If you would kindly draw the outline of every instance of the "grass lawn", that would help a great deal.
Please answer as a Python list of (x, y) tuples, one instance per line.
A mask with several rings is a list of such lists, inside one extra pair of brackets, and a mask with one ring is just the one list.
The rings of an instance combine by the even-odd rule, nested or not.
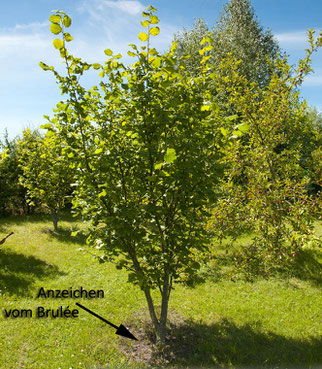
[[(51, 369), (151, 367), (152, 363), (173, 368), (194, 368), (198, 367), (213, 368), (317, 368), (322, 365), (321, 288), (317, 278), (309, 278), (299, 275), (287, 278), (257, 279), (253, 282), (234, 281), (210, 277), (195, 288), (177, 286), (170, 299), (169, 343), (158, 362), (149, 339), (150, 326), (146, 321), (146, 305), (143, 293), (136, 287), (128, 283), (126, 273), (118, 270), (111, 264), (100, 264), (93, 258), (82, 237), (71, 237), (69, 233), (83, 225), (68, 217), (60, 224), (61, 229), (56, 235), (52, 230), (52, 224), (45, 215), (20, 218), (9, 218), (0, 220), (0, 240), (10, 232), (15, 232), (0, 248), (0, 369), (42, 368)], [(4, 318), (4, 309), (31, 309), (34, 315), (37, 306), (56, 309), (61, 306), (76, 309), (75, 302), (79, 302), (116, 325), (126, 323), (133, 334), (141, 339), (137, 342), (117, 336), (114, 329), (81, 309), (78, 318)], [(104, 289), (105, 299), (36, 299), (40, 287), (47, 289), (75, 289), (81, 286), (86, 289)]]

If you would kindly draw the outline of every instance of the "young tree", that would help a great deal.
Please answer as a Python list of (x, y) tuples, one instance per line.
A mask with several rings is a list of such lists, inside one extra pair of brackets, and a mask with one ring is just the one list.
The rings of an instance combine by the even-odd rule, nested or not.
[[(175, 54), (175, 44), (166, 55), (160, 55), (155, 49), (150, 47), (150, 37), (159, 34), (158, 19), (151, 5), (144, 14), (142, 25), (148, 30), (137, 37), (146, 44), (139, 48), (133, 44), (129, 55), (136, 58), (136, 63), (126, 67), (119, 61), (121, 55), (114, 55), (108, 48), (104, 53), (110, 57), (103, 66), (97, 63), (90, 65), (67, 53), (66, 44), (72, 37), (66, 31), (71, 19), (62, 11), (50, 16), (52, 32), (62, 35), (62, 40), (55, 39), (54, 44), (65, 61), (67, 76), (61, 76), (53, 68), (41, 63), (42, 69), (54, 71), (63, 92), (68, 95), (67, 101), (58, 104), (58, 112), (52, 122), (56, 129), (68, 147), (68, 156), (76, 169), (76, 195), (74, 203), (84, 217), (93, 221), (89, 241), (105, 252), (105, 260), (115, 261), (118, 268), (125, 268), (129, 273), (129, 281), (138, 284), (145, 295), (158, 342), (165, 342), (169, 297), (175, 283), (182, 282), (193, 283), (209, 241), (204, 228), (204, 222), (210, 214), (206, 210), (215, 200), (215, 185), (221, 173), (218, 166), (220, 137), (218, 129), (220, 117), (214, 114), (209, 122), (209, 109), (199, 92), (204, 81), (189, 77), (185, 70), (185, 65)], [(79, 76), (90, 67), (99, 70), (103, 82), (87, 91), (79, 84)], [(151, 292), (154, 288), (159, 290), (161, 301), (161, 314), (157, 315)]]
[(38, 135), (34, 135), (29, 129), (23, 132), (23, 138), (19, 142), (19, 162), (23, 172), (19, 180), (27, 190), (31, 200), (39, 203), (50, 211), (55, 231), (57, 231), (60, 212), (63, 209), (67, 195), (70, 195), (71, 189), (70, 185), (72, 180), (72, 172), (66, 159), (62, 154), (63, 149), (54, 133), (50, 132), (44, 137)]
[(315, 41), (312, 30), (309, 34), (310, 43), (305, 60), (300, 60), (295, 76), (291, 74), (291, 68), (285, 59), (276, 59), (269, 84), (263, 87), (258, 83), (249, 83), (248, 79), (239, 72), (238, 63), (230, 56), (222, 64), (220, 73), (212, 74), (219, 92), (224, 91), (229, 98), (229, 102), (236, 112), (235, 120), (240, 130), (244, 131), (243, 137), (237, 132), (231, 123), (221, 130), (225, 136), (230, 137), (231, 144), (225, 147), (224, 161), (227, 169), (222, 183), (223, 195), (215, 207), (213, 227), (219, 238), (234, 235), (238, 237), (243, 230), (251, 230), (254, 235), (252, 245), (237, 262), (250, 276), (254, 267), (259, 267), (265, 275), (295, 258), (312, 239), (313, 233), (313, 222), (318, 200), (309, 197), (307, 189), (310, 178), (307, 171), (303, 170), (303, 143), (305, 143), (306, 131), (312, 132), (304, 119), (307, 113), (305, 102), (300, 102), (298, 89), (307, 73), (311, 72), (310, 63), (311, 54), (321, 46), (322, 39), (321, 35)]
[[(290, 68), (284, 60), (278, 60), (268, 86), (263, 88), (239, 73), (239, 62), (229, 57), (215, 71), (208, 51), (214, 48), (212, 37), (207, 36), (202, 41), (200, 74), (193, 76), (187, 72), (185, 59), (177, 56), (174, 43), (168, 53), (161, 55), (150, 45), (150, 37), (159, 34), (158, 19), (154, 14), (155, 9), (150, 6), (143, 14), (142, 26), (148, 29), (137, 37), (146, 44), (139, 48), (132, 44), (128, 55), (136, 58), (136, 63), (125, 67), (120, 61), (121, 55), (115, 55), (107, 48), (104, 53), (109, 57), (104, 65), (87, 63), (67, 53), (66, 44), (73, 39), (66, 30), (71, 24), (70, 18), (60, 10), (50, 17), (52, 33), (63, 37), (52, 41), (65, 62), (67, 74), (63, 77), (54, 68), (41, 63), (41, 67), (54, 73), (67, 100), (58, 104), (55, 116), (47, 126), (49, 131), (57, 131), (66, 148), (66, 153), (76, 173), (75, 207), (92, 223), (89, 242), (104, 252), (103, 260), (113, 260), (118, 267), (129, 271), (129, 281), (138, 284), (144, 292), (158, 342), (165, 342), (169, 298), (175, 282), (192, 283), (208, 248), (210, 238), (205, 229), (205, 224), (210, 215), (208, 209), (216, 204), (218, 193), (217, 185), (223, 174), (223, 166), (228, 169), (221, 192), (230, 194), (234, 182), (236, 190), (229, 198), (238, 205), (238, 214), (247, 213), (251, 222), (259, 212), (265, 224), (254, 223), (253, 229), (261, 232), (255, 243), (275, 250), (291, 242), (300, 247), (299, 237), (306, 231), (305, 216), (297, 218), (296, 211), (303, 211), (309, 215), (306, 205), (309, 201), (303, 190), (304, 179), (300, 172), (297, 155), (292, 147), (280, 151), (279, 143), (288, 143), (295, 137), (293, 124), (302, 111), (294, 87), (309, 70), (309, 60), (302, 61), (297, 79), (290, 79)], [(226, 91), (237, 116), (224, 117), (213, 93), (213, 85), (219, 92)], [(79, 84), (79, 77), (90, 68), (97, 69), (102, 80), (100, 85), (87, 90)], [(161, 313), (157, 315), (151, 292), (154, 288), (160, 291)], [(288, 220), (296, 231), (291, 235), (287, 227)], [(311, 40), (311, 48), (321, 46), (321, 37), (316, 44)], [(238, 175), (242, 169), (246, 173), (239, 182)], [(232, 128), (235, 119), (239, 124)]]

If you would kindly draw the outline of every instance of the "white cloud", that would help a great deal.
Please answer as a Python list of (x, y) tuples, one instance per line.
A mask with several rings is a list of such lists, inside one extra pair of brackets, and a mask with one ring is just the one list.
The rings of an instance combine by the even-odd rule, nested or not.
[(322, 74), (318, 74), (320, 75), (311, 75), (307, 76), (303, 84), (303, 85), (307, 87), (310, 86), (322, 86)]
[(49, 21), (45, 21), (43, 22), (35, 22), (27, 24), (16, 24), (16, 26), (12, 29), (14, 30), (32, 32), (39, 32), (43, 30), (44, 28), (49, 26)]
[[(10, 60), (10, 64), (15, 64), (17, 61), (22, 60), (27, 64), (30, 60), (34, 60), (39, 54), (46, 55), (49, 48), (51, 48), (51, 39), (44, 31), (44, 27), (48, 27), (49, 23), (47, 21), (42, 23), (18, 24), (11, 28), (0, 28), (0, 50), (1, 48), (0, 60)], [(42, 51), (46, 50), (46, 52)]]
[(25, 126), (34, 124), (36, 126), (43, 121), (42, 115), (50, 113), (51, 110), (59, 100), (60, 96), (54, 77), (51, 73), (45, 72), (39, 67), (39, 62), (43, 61), (49, 64), (58, 66), (61, 69), (59, 53), (54, 49), (47, 21), (42, 23), (19, 24), (9, 28), (0, 28), (0, 68), (2, 72), (0, 82), (0, 138), (7, 126), (12, 135), (19, 133)]
[[(40, 21), (27, 24), (18, 24), (8, 28), (0, 28), (0, 68), (2, 72), (0, 83), (0, 135), (6, 125), (12, 131), (21, 131), (23, 124), (33, 123), (37, 125), (43, 121), (42, 114), (51, 114), (51, 110), (62, 97), (54, 77), (51, 72), (44, 72), (39, 66), (40, 61), (53, 65), (55, 69), (64, 73), (64, 67), (58, 51), (53, 47), (52, 40), (56, 37), (50, 33), (48, 21)], [(127, 63), (134, 62), (134, 58), (130, 58), (126, 53), (131, 43), (142, 45), (137, 36), (143, 29), (140, 23), (141, 18), (141, 12), (144, 8), (140, 1), (121, 0), (117, 1), (105, 0), (82, 0), (81, 5), (72, 16), (73, 23), (70, 32), (74, 39), (68, 46), (68, 51), (76, 57), (80, 57), (89, 62), (103, 62), (107, 59), (103, 49), (110, 48), (115, 53), (121, 53), (123, 57), (122, 62)], [(180, 28), (168, 23), (161, 21), (159, 25), (161, 31), (159, 36), (151, 38), (151, 46), (156, 48), (161, 52), (168, 48), (176, 30)], [(82, 78), (83, 83), (89, 87), (97, 82), (97, 71), (92, 71)]]
[(29, 53), (28, 58), (34, 58), (34, 52), (40, 49), (47, 47), (51, 40), (44, 38), (46, 37), (36, 34), (25, 34), (27, 35), (19, 34), (13, 35), (7, 34), (3, 34), (2, 35), (0, 31), (0, 47), (2, 51), (0, 58), (6, 58), (13, 53), (17, 59), (18, 58), (23, 55), (27, 52)]
[(23, 83), (23, 81), (32, 79), (37, 77), (38, 72), (41, 71), (38, 65), (41, 60), (50, 63), (57, 63), (59, 57), (55, 51), (52, 44), (52, 39), (49, 34), (43, 31), (43, 25), (41, 24), (38, 26), (34, 25), (17, 25), (10, 29), (0, 29), (0, 47), (1, 51), (0, 56), (0, 67), (3, 72), (0, 85), (5, 84), (9, 81), (12, 83)]
[[(136, 36), (144, 30), (139, 22), (143, 19), (141, 13), (145, 8), (140, 2), (135, 0), (131, 1), (123, 0), (116, 1), (108, 0), (104, 1), (100, 0), (83, 0), (77, 11), (87, 15), (87, 24), (84, 28), (85, 32), (80, 31), (79, 36), (83, 43), (79, 45), (81, 50), (85, 51), (85, 44), (89, 44), (89, 49), (94, 48), (99, 51), (96, 53), (86, 52), (90, 60), (101, 55), (104, 57), (103, 50), (109, 48), (115, 53), (121, 53), (127, 61), (130, 60), (127, 55), (128, 45), (133, 43), (138, 45), (142, 44)], [(156, 47), (160, 51), (165, 51), (169, 46), (172, 40), (174, 33), (180, 28), (162, 21), (159, 23), (160, 33), (157, 37), (152, 37), (150, 41), (152, 47)], [(75, 36), (75, 41), (74, 46), (76, 46), (77, 41)], [(95, 37), (95, 42), (92, 41)]]
[(307, 39), (307, 35), (306, 31), (301, 31), (303, 30), (299, 31), (296, 31), (292, 32), (282, 33), (275, 35), (275, 36), (278, 41), (279, 42), (283, 44), (297, 44), (301, 43), (301, 44), (305, 43)]
[(133, 15), (136, 15), (141, 13), (145, 8), (140, 2), (135, 0), (133, 1), (120, 0), (118, 1), (106, 1), (104, 2), (108, 7), (120, 10), (123, 12)]

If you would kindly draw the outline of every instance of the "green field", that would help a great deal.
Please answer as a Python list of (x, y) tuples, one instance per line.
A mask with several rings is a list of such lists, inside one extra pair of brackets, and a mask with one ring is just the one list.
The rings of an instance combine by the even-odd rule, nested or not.
[[(15, 232), (0, 248), (0, 298), (1, 304), (0, 327), (0, 369), (41, 368), (51, 369), (154, 367), (184, 368), (209, 367), (227, 368), (316, 368), (322, 366), (321, 315), (321, 293), (318, 275), (303, 272), (293, 276), (268, 279), (258, 278), (252, 282), (240, 281), (234, 282), (228, 279), (215, 277), (216, 273), (209, 273), (206, 281), (193, 288), (177, 285), (170, 300), (169, 342), (162, 354), (157, 353), (151, 341), (151, 330), (146, 317), (146, 305), (143, 293), (127, 281), (127, 275), (110, 264), (100, 264), (94, 259), (81, 236), (71, 237), (70, 232), (84, 225), (68, 217), (61, 223), (61, 230), (57, 233), (52, 232), (52, 225), (45, 215), (20, 218), (8, 218), (0, 220), (0, 239), (10, 232)], [(60, 306), (76, 309), (75, 302), (79, 302), (117, 325), (123, 323), (129, 327), (131, 332), (139, 338), (138, 342), (117, 336), (114, 329), (84, 311), (79, 311), (79, 318), (4, 318), (4, 309), (31, 309), (33, 313), (38, 306), (56, 309)], [(59, 289), (80, 288), (104, 289), (105, 299), (36, 299), (40, 287), (47, 289)]]

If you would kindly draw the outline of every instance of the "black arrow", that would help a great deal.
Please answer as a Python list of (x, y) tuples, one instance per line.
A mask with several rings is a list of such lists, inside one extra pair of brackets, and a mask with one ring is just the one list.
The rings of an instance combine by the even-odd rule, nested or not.
[(102, 317), (95, 313), (89, 309), (78, 303), (75, 304), (80, 307), (89, 313), (103, 321), (111, 326), (117, 330), (116, 333), (118, 335), (122, 336), (135, 340), (137, 340), (137, 338), (129, 332), (129, 330), (124, 326), (122, 324), (118, 327)]
[(5, 238), (0, 241), (0, 245), (1, 245), (5, 242), (7, 238), (13, 234), (15, 233), (13, 232), (10, 233), (10, 234), (5, 237)]

